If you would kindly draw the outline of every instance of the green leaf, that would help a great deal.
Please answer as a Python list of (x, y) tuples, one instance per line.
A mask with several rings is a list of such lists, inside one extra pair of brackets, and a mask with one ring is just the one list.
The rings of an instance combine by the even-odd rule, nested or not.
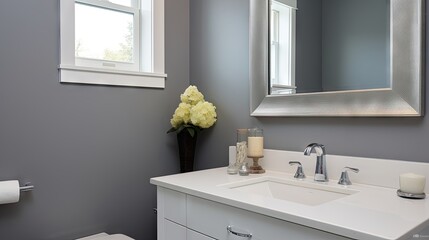
[(177, 129), (173, 127), (171, 128), (167, 131), (167, 135), (169, 133), (175, 132)]
[(174, 132), (179, 133), (184, 130), (186, 129), (191, 136), (192, 137), (196, 137), (201, 130), (202, 132), (202, 129), (200, 127), (192, 125), (193, 124), (187, 124), (183, 125), (179, 126), (181, 127), (175, 128), (173, 127), (166, 132), (169, 133)]
[(185, 125), (183, 125), (181, 126), (177, 129), (178, 134), (179, 133), (184, 129), (186, 128)]
[(195, 135), (195, 129), (191, 127), (188, 127), (187, 129), (189, 133), (191, 136), (192, 137), (196, 136)]

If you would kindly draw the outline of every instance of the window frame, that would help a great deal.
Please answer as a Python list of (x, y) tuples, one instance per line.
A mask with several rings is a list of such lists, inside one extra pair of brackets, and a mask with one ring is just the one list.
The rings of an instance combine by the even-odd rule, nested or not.
[(133, 15), (133, 62), (125, 62), (106, 60), (90, 58), (80, 57), (75, 56), (75, 66), (91, 67), (107, 69), (131, 71), (141, 71), (140, 62), (140, 37), (141, 33), (140, 22), (140, 7), (138, 3), (140, 1), (133, 1), (133, 7), (123, 6), (125, 5), (119, 5), (108, 1), (90, 0), (75, 0), (75, 4), (80, 4), (92, 7)]
[(165, 82), (167, 75), (165, 72), (165, 39), (164, 0), (141, 0), (139, 27), (149, 29), (149, 34), (141, 34), (139, 38), (140, 45), (140, 51), (147, 51), (151, 54), (139, 54), (140, 58), (138, 71), (111, 69), (90, 66), (82, 66), (77, 63), (75, 55), (75, 2), (86, 1), (89, 0), (60, 0), (60, 55), (59, 74), (61, 83), (73, 83), (139, 87), (160, 88), (165, 88)]
[(270, 61), (271, 69), (271, 75), (270, 73), (271, 81), (272, 85), (280, 83), (279, 82), (279, 48), (280, 44), (279, 39), (279, 15), (280, 15), (279, 11), (275, 9), (271, 9), (271, 27), (270, 32), (271, 36), (270, 41), (271, 39), (271, 52), (270, 50), (271, 57)]
[[(289, 32), (287, 42), (290, 44), (285, 44), (285, 38), (284, 40), (282, 36), (285, 34), (280, 30), (277, 32), (278, 36), (278, 41), (269, 40), (272, 42), (270, 44), (271, 48), (275, 45), (276, 58), (271, 60), (270, 64), (275, 66), (276, 71), (272, 77), (270, 72), (270, 94), (290, 94), (296, 92), (295, 79), (296, 67), (296, 16), (297, 4), (296, 0), (283, 0), (279, 1), (271, 1), (270, 16), (274, 10), (278, 13), (278, 18), (277, 27), (280, 29), (284, 19), (283, 14), (284, 14), (281, 8), (288, 8), (290, 12), (288, 21), (289, 27)], [(284, 56), (280, 57), (281, 53), (285, 51), (284, 50), (285, 45), (288, 47), (287, 52), (290, 53), (286, 56), (287, 60), (287, 77), (284, 72), (280, 70), (280, 65)], [(286, 77), (288, 79), (288, 84), (284, 84), (281, 80)], [(277, 61), (274, 63), (271, 61), (273, 60)], [(270, 54), (272, 53), (270, 48)]]

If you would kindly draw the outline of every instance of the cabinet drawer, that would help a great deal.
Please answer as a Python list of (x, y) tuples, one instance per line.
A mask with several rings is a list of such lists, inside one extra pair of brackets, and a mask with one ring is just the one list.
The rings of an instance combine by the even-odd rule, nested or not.
[(187, 229), (184, 227), (168, 220), (165, 220), (165, 239), (170, 240), (170, 239), (181, 240), (187, 240)]
[(158, 204), (158, 208), (163, 208), (163, 215), (162, 217), (176, 223), (186, 226), (186, 194), (175, 191), (169, 189), (158, 187)]
[(306, 240), (310, 239), (325, 240), (346, 240), (347, 238), (288, 222), (252, 212), (211, 201), (187, 195), (187, 227), (196, 231), (201, 232), (211, 237), (221, 240), (229, 240), (250, 239), (250, 238), (237, 236), (227, 231), (227, 227), (230, 226), (232, 231), (245, 234), (252, 234), (251, 240), (289, 240)]
[(211, 238), (196, 232), (188, 229), (187, 232), (187, 240), (216, 240), (212, 238)]
[(206, 236), (175, 223), (168, 220), (165, 220), (165, 239), (168, 240), (216, 240), (214, 239)]

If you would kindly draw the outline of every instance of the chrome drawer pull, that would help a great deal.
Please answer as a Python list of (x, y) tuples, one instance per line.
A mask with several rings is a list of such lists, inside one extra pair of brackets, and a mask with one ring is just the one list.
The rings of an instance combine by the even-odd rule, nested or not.
[(241, 237), (250, 238), (248, 239), (252, 238), (252, 234), (248, 234), (240, 233), (233, 231), (231, 226), (228, 226), (227, 229), (228, 232), (234, 235)]

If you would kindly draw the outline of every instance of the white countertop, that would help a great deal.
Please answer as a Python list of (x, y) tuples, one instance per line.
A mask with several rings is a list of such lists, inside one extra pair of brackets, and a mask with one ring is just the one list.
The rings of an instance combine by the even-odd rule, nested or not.
[[(154, 178), (150, 180), (152, 184), (221, 203), (295, 223), (351, 238), (368, 240), (391, 239), (408, 239), (429, 225), (429, 199), (419, 200), (413, 200), (401, 198), (396, 195), (397, 189), (359, 184), (355, 183), (347, 188), (358, 190), (359, 192), (345, 197), (315, 206), (311, 206), (238, 191), (220, 186), (221, 185), (263, 177), (294, 179), (291, 174), (272, 171), (266, 173), (247, 176), (227, 175), (226, 167), (213, 169)], [(344, 187), (337, 184), (335, 180), (330, 180), (327, 184), (333, 187)], [(314, 182), (309, 175), (304, 181)]]

